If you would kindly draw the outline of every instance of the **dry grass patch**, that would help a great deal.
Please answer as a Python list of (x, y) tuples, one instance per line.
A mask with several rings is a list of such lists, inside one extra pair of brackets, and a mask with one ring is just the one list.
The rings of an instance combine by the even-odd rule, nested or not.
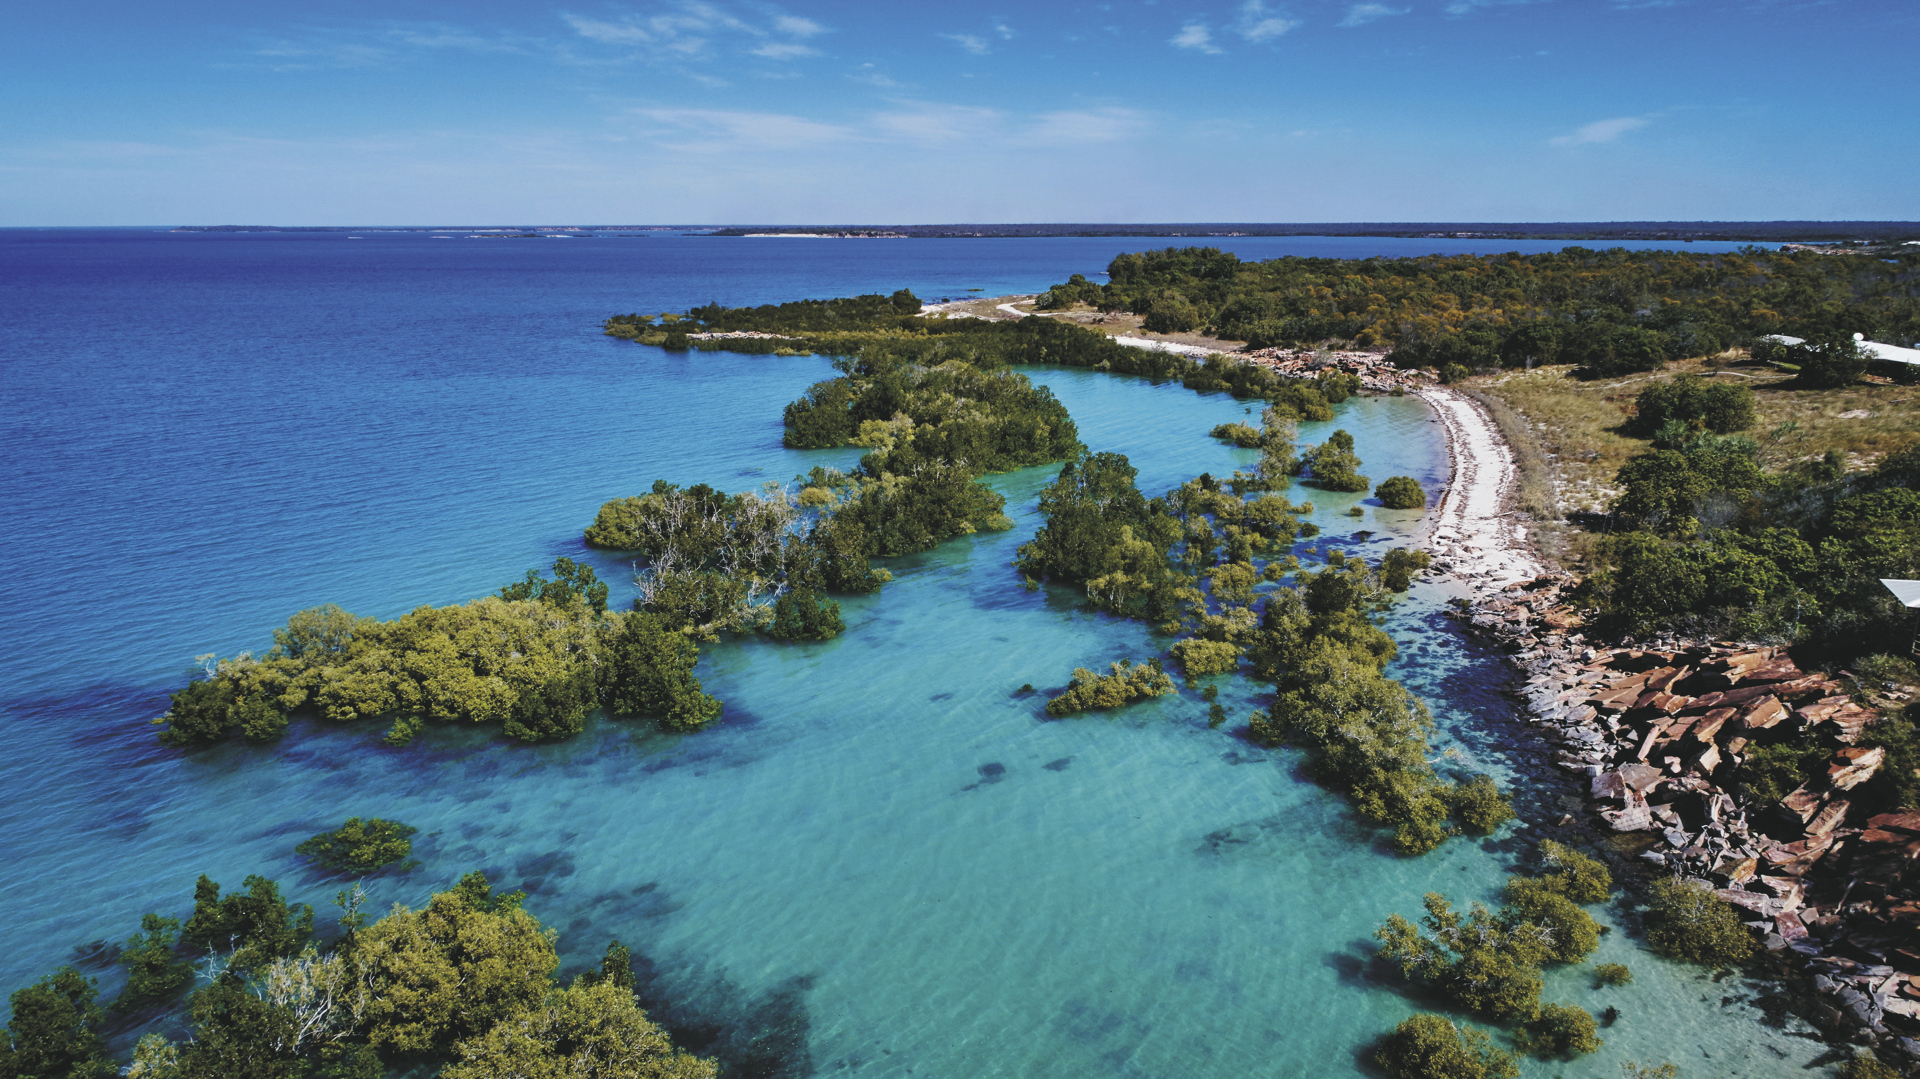
[[(1754, 388), (1759, 421), (1749, 433), (1762, 443), (1765, 462), (1774, 467), (1837, 450), (1848, 456), (1848, 468), (1865, 468), (1886, 453), (1920, 440), (1920, 387), (1861, 383), (1843, 389), (1813, 390), (1797, 387), (1790, 375), (1748, 361), (1741, 352), (1705, 360), (1671, 363), (1665, 371), (1587, 382), (1570, 377), (1571, 367), (1555, 366), (1474, 378), (1468, 386), (1509, 406), (1525, 420), (1519, 427), (1552, 463), (1560, 507), (1565, 512), (1601, 512), (1616, 493), (1612, 477), (1627, 459), (1645, 450), (1649, 443), (1621, 431), (1632, 415), (1635, 398), (1647, 385), (1688, 372)], [(1508, 423), (1501, 424), (1511, 441), (1517, 441)]]

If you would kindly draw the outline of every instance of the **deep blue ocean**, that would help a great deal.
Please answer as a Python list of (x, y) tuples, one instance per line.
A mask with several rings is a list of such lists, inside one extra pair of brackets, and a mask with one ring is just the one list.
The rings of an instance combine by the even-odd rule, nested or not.
[[(380, 747), (377, 729), (298, 724), (281, 744), (183, 753), (159, 748), (149, 725), (203, 654), (261, 650), (293, 611), (329, 602), (379, 618), (485, 594), (562, 554), (592, 561), (626, 603), (632, 571), (580, 542), (598, 504), (666, 479), (743, 490), (858, 454), (781, 446), (780, 408), (832, 370), (826, 358), (666, 353), (601, 335), (605, 315), (911, 289), (926, 299), (1036, 291), (1124, 252), (1190, 241), (1091, 238), (857, 241), (646, 236), (478, 241), (412, 234), (202, 234), (101, 230), (0, 230), (0, 554), (8, 585), (0, 594), (0, 908), (8, 913), (0, 993), (29, 983), (92, 941), (125, 939), (146, 910), (183, 914), (201, 872), (231, 886), (259, 872), (327, 914), (341, 882), (303, 867), (293, 844), (353, 814), (416, 824), (417, 870), (372, 881), (376, 906), (421, 900), (473, 868), (526, 892), (574, 967), (595, 959), (613, 935), (632, 945), (676, 1023), (765, 1043), (766, 1074), (1232, 1077), (1371, 1074), (1364, 1046), (1423, 1003), (1367, 963), (1373, 926), (1438, 888), (1459, 901), (1494, 899), (1527, 831), (1398, 860), (1285, 753), (1257, 750), (1234, 733), (1258, 698), (1245, 681), (1220, 682), (1234, 723), (1215, 731), (1191, 691), (1106, 717), (1049, 722), (1019, 685), (1061, 686), (1073, 668), (1157, 653), (1146, 629), (1086, 612), (1066, 590), (1023, 591), (1009, 565), (1054, 468), (993, 477), (1017, 526), (889, 563), (897, 580), (878, 595), (843, 601), (849, 632), (821, 645), (737, 641), (704, 649), (699, 675), (728, 708), (716, 728), (678, 739), (602, 720), (573, 742), (529, 749), (474, 731), (436, 730), (403, 751)], [(1760, 1023), (1753, 988), (1661, 962), (1616, 931), (1593, 960), (1629, 962), (1635, 984), (1597, 994), (1583, 970), (1550, 974), (1548, 999), (1621, 1011), (1602, 1052), (1575, 1065), (1528, 1063), (1526, 1075), (1617, 1075), (1619, 1061), (1676, 1062), (1684, 1075), (1796, 1075), (1822, 1048), (1794, 1029)], [(1513, 783), (1535, 820), (1570, 794), (1515, 723), (1506, 667), (1440, 617), (1446, 586), (1426, 582), (1391, 617), (1404, 654), (1392, 672), (1426, 697), (1442, 724), (1437, 749)], [(1096, 372), (1030, 368), (1070, 409), (1089, 447), (1128, 453), (1148, 494), (1253, 458), (1205, 436), (1246, 404)], [(1368, 474), (1448, 481), (1440, 429), (1412, 397), (1349, 401), (1330, 424), (1302, 425), (1303, 442), (1350, 429)], [(1291, 238), (1211, 239), (1245, 258), (1551, 250), (1549, 242)], [(1418, 516), (1313, 491), (1322, 544), (1378, 554), (1413, 531)]]

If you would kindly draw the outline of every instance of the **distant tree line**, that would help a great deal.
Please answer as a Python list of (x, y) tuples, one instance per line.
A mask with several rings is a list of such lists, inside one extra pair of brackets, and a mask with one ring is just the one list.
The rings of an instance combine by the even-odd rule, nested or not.
[(1920, 340), (1920, 255), (1876, 256), (1745, 250), (1722, 254), (1568, 248), (1552, 253), (1358, 260), (1290, 257), (1248, 263), (1210, 246), (1117, 255), (1102, 286), (1078, 274), (1044, 294), (1039, 307), (1058, 310), (1080, 303), (1144, 316), (1147, 330), (1199, 330), (1256, 347), (1341, 341), (1365, 348), (1388, 346), (1401, 367), (1478, 368), (1577, 363), (1597, 375), (1658, 369), (1666, 360), (1708, 355), (1776, 333), (1823, 341), (1862, 332), (1871, 339), (1903, 343)]

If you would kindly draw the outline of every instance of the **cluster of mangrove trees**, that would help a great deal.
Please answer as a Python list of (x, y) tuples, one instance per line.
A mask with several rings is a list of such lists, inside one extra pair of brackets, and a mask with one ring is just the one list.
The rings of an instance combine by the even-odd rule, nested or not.
[(496, 724), (510, 738), (528, 742), (562, 739), (579, 732), (595, 706), (617, 715), (651, 716), (667, 731), (696, 731), (720, 715), (721, 703), (704, 693), (694, 673), (698, 645), (652, 613), (608, 611), (605, 589), (590, 569), (563, 558), (555, 563), (555, 581), (534, 574), (492, 596), (461, 605), (419, 608), (391, 621), (357, 617), (331, 604), (300, 612), (274, 633), (275, 645), (265, 656), (203, 657), (207, 674), (172, 695), (170, 711), (158, 719), (161, 741), (174, 746), (207, 745), (239, 735), (254, 743), (273, 740), (284, 732), (292, 715), (303, 710), (335, 722), (389, 720), (388, 744), (405, 745), (429, 722)]
[[(271, 879), (248, 877), (243, 891), (222, 895), (219, 885), (201, 876), (189, 919), (146, 914), (141, 932), (118, 951), (128, 978), (113, 1001), (102, 1006), (96, 982), (70, 965), (11, 995), (11, 1020), (0, 1040), (0, 1076), (40, 1079), (105, 1079), (122, 1073), (135, 1079), (377, 1079), (391, 1073), (437, 1074), (448, 1079), (510, 1079), (531, 1076), (592, 1076), (598, 1079), (714, 1079), (716, 1064), (678, 1050), (636, 1001), (630, 953), (614, 940), (600, 968), (560, 983), (554, 933), (523, 908), (524, 893), (495, 894), (484, 876), (473, 872), (417, 910), (400, 905), (375, 922), (360, 911), (361, 891), (342, 892), (339, 931), (326, 941), (315, 933), (313, 908), (286, 903)], [(108, 1021), (189, 1028), (188, 1037), (176, 1040), (156, 1030), (140, 1038), (125, 1068), (107, 1055), (103, 1033)]]

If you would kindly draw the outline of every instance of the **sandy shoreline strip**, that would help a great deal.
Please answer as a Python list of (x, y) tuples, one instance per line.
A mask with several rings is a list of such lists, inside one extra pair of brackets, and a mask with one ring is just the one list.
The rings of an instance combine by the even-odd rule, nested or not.
[(1512, 508), (1519, 470), (1513, 453), (1485, 406), (1448, 387), (1430, 386), (1415, 391), (1443, 424), (1452, 468), (1451, 481), (1427, 519), (1426, 546), (1435, 559), (1435, 568), (1456, 576), (1480, 593), (1496, 592), (1515, 582), (1531, 580), (1547, 571), (1532, 549), (1525, 523)]

